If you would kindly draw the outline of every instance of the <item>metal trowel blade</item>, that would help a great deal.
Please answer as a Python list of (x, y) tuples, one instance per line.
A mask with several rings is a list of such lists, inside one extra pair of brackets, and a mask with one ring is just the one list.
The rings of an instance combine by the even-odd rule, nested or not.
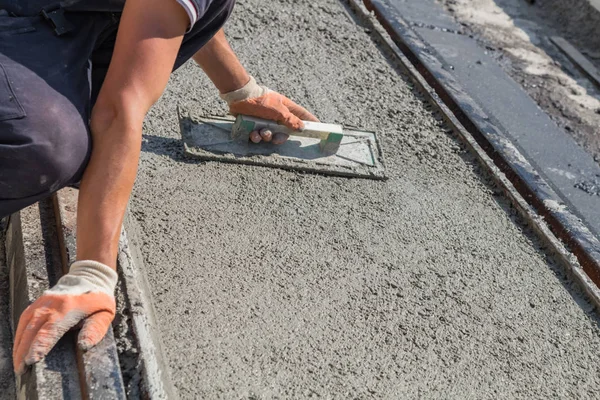
[(321, 151), (320, 139), (295, 136), (291, 136), (287, 142), (281, 145), (235, 141), (231, 136), (231, 130), (235, 121), (234, 117), (201, 117), (180, 113), (180, 125), (186, 155), (203, 160), (253, 165), (341, 176), (374, 179), (386, 179), (383, 162), (383, 155), (375, 133), (356, 129), (344, 128), (344, 136), (336, 154), (327, 154)]

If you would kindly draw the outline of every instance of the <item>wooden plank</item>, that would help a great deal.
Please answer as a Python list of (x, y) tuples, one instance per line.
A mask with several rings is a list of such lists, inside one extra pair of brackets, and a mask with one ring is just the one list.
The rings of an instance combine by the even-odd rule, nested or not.
[[(86, 352), (77, 349), (77, 357), (79, 365), (82, 387), (85, 397), (91, 399), (126, 399), (124, 384), (119, 364), (118, 354), (113, 330), (109, 329), (106, 335), (100, 343)], [(75, 261), (76, 255), (76, 219), (78, 190), (70, 188), (65, 188), (52, 196), (53, 203), (56, 220), (56, 225), (61, 252), (61, 272), (67, 272), (71, 263)]]
[[(42, 202), (11, 215), (5, 241), (10, 287), (11, 322), (14, 335), (20, 316), (27, 306), (37, 298), (56, 281), (57, 277), (49, 274), (48, 267), (59, 261), (58, 244), (52, 230), (52, 223), (48, 224), (49, 210), (48, 205)], [(82, 394), (80, 389), (73, 333), (67, 333), (44, 359), (32, 367), (23, 376), (16, 377), (17, 399), (82, 399)]]
[(565, 38), (554, 36), (549, 39), (574, 63), (574, 65), (581, 71), (600, 89), (600, 71), (582, 54), (569, 42)]

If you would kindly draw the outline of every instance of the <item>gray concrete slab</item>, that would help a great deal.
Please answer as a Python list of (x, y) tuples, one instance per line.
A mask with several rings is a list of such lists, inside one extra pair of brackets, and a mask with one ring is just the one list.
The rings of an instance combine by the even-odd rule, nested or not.
[(159, 325), (156, 321), (155, 314), (141, 254), (136, 223), (127, 212), (124, 223), (128, 230), (123, 230), (120, 238), (118, 258), (118, 268), (120, 279), (116, 292), (117, 304), (117, 313), (113, 325), (117, 342), (121, 367), (127, 387), (127, 398), (132, 399), (142, 398), (152, 400), (174, 400), (178, 398), (171, 382), (169, 367), (163, 354), (162, 341), (158, 334)]
[(423, 28), (416, 28), (416, 32), (440, 55), (450, 71), (468, 94), (474, 98), (495, 125), (499, 126), (523, 154), (552, 185), (571, 207), (598, 236), (600, 232), (600, 215), (597, 211), (600, 207), (600, 197), (580, 189), (580, 184), (586, 182), (595, 182), (600, 175), (600, 167), (584, 149), (578, 146), (574, 140), (558, 127), (537, 105), (518, 84), (509, 77), (492, 58), (469, 37)]
[(594, 397), (600, 380), (600, 335), (597, 319), (557, 264), (513, 214), (505, 199), (497, 194), (475, 162), (440, 125), (402, 76), (397, 74), (365, 32), (350, 19), (336, 0), (267, 2), (248, 0), (239, 2), (227, 30), (236, 51), (257, 80), (296, 99), (324, 121), (370, 128), (379, 132), (390, 180), (381, 182), (311, 175), (249, 166), (191, 162), (183, 155), (176, 110), (178, 102), (208, 115), (226, 111), (215, 90), (196, 65), (188, 64), (173, 76), (170, 87), (146, 120), (141, 167), (130, 210), (140, 225), (140, 241), (164, 348), (180, 398), (301, 398), (318, 395), (325, 398), (370, 397), (503, 397), (507, 398)]
[(444, 12), (443, 8), (434, 0), (421, 0), (417, 1), (407, 0), (392, 0), (389, 2), (402, 11), (408, 21), (414, 25), (418, 26), (422, 26), (430, 28), (436, 28), (440, 30), (455, 31), (460, 31), (460, 26), (451, 16)]

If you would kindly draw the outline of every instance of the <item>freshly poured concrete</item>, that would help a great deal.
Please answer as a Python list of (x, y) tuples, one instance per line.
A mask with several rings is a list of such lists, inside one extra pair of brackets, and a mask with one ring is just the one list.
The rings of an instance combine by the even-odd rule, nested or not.
[(175, 74), (167, 91), (146, 121), (141, 169), (131, 206), (141, 228), (144, 256), (164, 346), (176, 386), (182, 398), (398, 398), (402, 397), (501, 398), (594, 397), (600, 382), (600, 332), (597, 318), (556, 264), (495, 191), (474, 160), (438, 123), (404, 78), (398, 75), (362, 28), (347, 15), (340, 1), (239, 1), (226, 31), (244, 64), (257, 80), (295, 99), (325, 122), (343, 123), (377, 131), (386, 156), (387, 182), (317, 176), (252, 166), (194, 162), (184, 157), (175, 106), (194, 106), (207, 115), (227, 110), (200, 69), (191, 63)]

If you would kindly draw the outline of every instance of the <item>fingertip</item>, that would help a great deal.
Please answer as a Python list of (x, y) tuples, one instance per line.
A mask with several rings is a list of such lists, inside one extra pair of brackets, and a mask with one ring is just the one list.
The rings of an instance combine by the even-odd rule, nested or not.
[(272, 138), (273, 138), (273, 134), (271, 130), (267, 128), (260, 130), (260, 135), (263, 141), (267, 142), (271, 142)]
[(302, 120), (298, 119), (298, 120), (293, 122), (293, 129), (296, 131), (300, 131), (300, 132), (304, 130), (304, 124)]
[(272, 141), (272, 143), (276, 145), (280, 145), (284, 143), (288, 140), (289, 137), (290, 136), (284, 133), (276, 133), (273, 138)]
[(13, 364), (13, 368), (15, 373), (15, 375), (22, 375), (25, 371), (25, 363), (21, 361), (22, 362), (16, 362)]
[(262, 138), (259, 132), (258, 131), (254, 131), (250, 133), (250, 141), (257, 144), (261, 142)]
[(29, 354), (24, 363), (25, 366), (30, 366), (39, 362), (45, 358), (45, 354), (38, 352), (35, 353), (30, 355)]
[(100, 343), (110, 328), (114, 315), (112, 312), (99, 312), (86, 319), (83, 326), (78, 335), (77, 340), (78, 347), (82, 350), (86, 351)]
[(84, 351), (88, 351), (94, 345), (88, 340), (82, 340), (78, 341), (78, 346), (80, 349)]
[[(86, 333), (86, 330), (82, 329), (78, 336), (77, 344), (80, 349), (84, 351), (87, 351), (98, 343), (104, 335), (94, 331), (90, 333)], [(98, 339), (94, 338), (97, 336), (101, 337)]]
[(35, 340), (32, 344), (25, 358), (24, 362), (26, 366), (29, 366), (37, 363), (43, 359), (54, 345), (53, 343), (49, 343), (44, 340)]

